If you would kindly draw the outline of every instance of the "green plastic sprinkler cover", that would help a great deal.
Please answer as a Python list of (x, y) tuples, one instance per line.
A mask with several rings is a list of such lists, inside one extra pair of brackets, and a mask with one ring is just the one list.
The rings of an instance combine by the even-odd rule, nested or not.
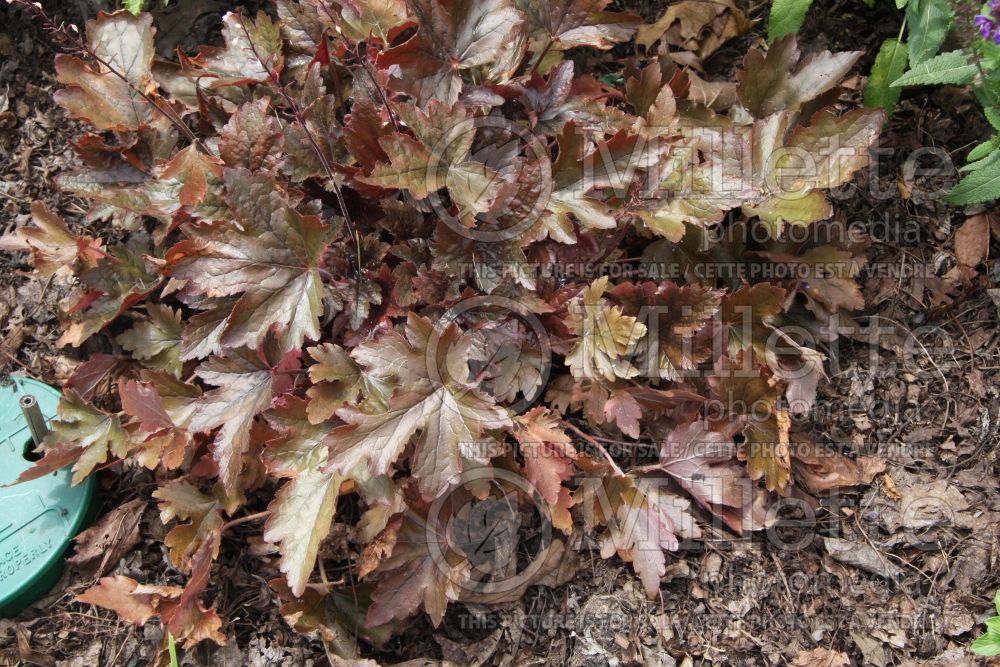
[(4, 488), (16, 480), (23, 471), (33, 466), (35, 445), (19, 402), (26, 394), (34, 397), (47, 423), (55, 416), (60, 393), (52, 387), (28, 378), (14, 377), (8, 386), (0, 386), (0, 617), (12, 616), (48, 592), (58, 579), (62, 570), (64, 552), (80, 528), (88, 511), (94, 488), (93, 477), (75, 487), (70, 486), (72, 474), (69, 467), (32, 481)]

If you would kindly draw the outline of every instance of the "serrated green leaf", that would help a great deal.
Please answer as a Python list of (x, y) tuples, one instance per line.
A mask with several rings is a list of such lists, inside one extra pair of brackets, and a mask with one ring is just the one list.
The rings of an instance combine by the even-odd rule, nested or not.
[(959, 168), (959, 172), (964, 173), (970, 173), (982, 169), (992, 163), (1000, 162), (1000, 149), (992, 151), (984, 157), (974, 161), (970, 161), (966, 164)]
[(987, 120), (995, 130), (1000, 130), (1000, 110), (990, 106), (984, 106), (984, 113)]
[(966, 176), (947, 194), (945, 200), (953, 204), (965, 205), (985, 202), (1000, 198), (1000, 160), (990, 160), (990, 162)]
[(976, 72), (975, 66), (968, 61), (968, 57), (961, 50), (957, 50), (941, 54), (923, 62), (892, 83), (892, 87), (915, 85), (936, 85), (941, 84), (964, 85), (972, 82)]
[(801, 27), (813, 0), (774, 0), (768, 19), (768, 42), (773, 43), (776, 39), (789, 34), (796, 34)]
[(953, 19), (948, 0), (913, 0), (906, 6), (906, 16), (909, 27), (909, 42), (908, 46), (910, 63), (914, 66), (919, 64), (934, 56), (940, 48), (950, 28)]
[(886, 110), (887, 119), (892, 115), (901, 93), (901, 89), (892, 87), (892, 82), (899, 78), (906, 69), (908, 57), (906, 44), (895, 39), (887, 39), (882, 43), (871, 72), (868, 83), (864, 93), (864, 104), (868, 107), (880, 107)]

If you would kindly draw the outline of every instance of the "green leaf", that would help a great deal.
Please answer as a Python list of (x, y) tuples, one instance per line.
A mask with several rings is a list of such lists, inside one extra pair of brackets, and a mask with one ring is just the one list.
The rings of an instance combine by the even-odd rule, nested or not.
[(813, 0), (774, 0), (768, 20), (768, 42), (773, 43), (776, 39), (789, 34), (797, 34), (803, 23), (807, 12)]
[(991, 40), (976, 39), (976, 50), (981, 59), (985, 71), (995, 73), (1000, 63), (1000, 46)]
[(988, 656), (993, 656), (1000, 655), (1000, 633), (995, 633), (988, 631), (974, 641), (970, 647), (972, 652), (979, 655)]
[(940, 48), (950, 28), (953, 18), (949, 5), (949, 0), (912, 0), (906, 8), (906, 17), (909, 24), (909, 58), (912, 65), (918, 65), (935, 55)]
[(986, 157), (995, 150), (1000, 147), (1000, 136), (994, 135), (991, 139), (976, 146), (970, 151), (966, 159), (969, 164), (974, 163)]
[(998, 589), (995, 595), (994, 604), (998, 614), (1000, 614), (1000, 589)]
[(904, 9), (907, 5), (909, 0), (896, 0), (896, 5), (897, 9)]
[(170, 667), (178, 667), (179, 664), (176, 649), (175, 639), (172, 633), (168, 633), (168, 649), (169, 661)]
[(898, 101), (901, 93), (901, 89), (892, 87), (891, 83), (900, 77), (906, 69), (908, 57), (906, 44), (896, 39), (887, 39), (882, 43), (871, 72), (867, 86), (864, 92), (864, 104), (868, 107), (883, 107), (886, 111), (887, 119), (891, 116)]
[(969, 62), (967, 56), (961, 50), (957, 50), (941, 54), (923, 62), (892, 83), (892, 87), (915, 85), (930, 85), (943, 84), (964, 85), (972, 82), (976, 72), (975, 66)]
[(975, 161), (971, 161), (959, 168), (959, 173), (969, 173), (980, 170), (992, 163), (1000, 162), (1000, 150), (994, 150), (984, 157)]
[(946, 195), (946, 201), (954, 204), (965, 205), (985, 202), (1000, 198), (1000, 160), (993, 159), (987, 164), (966, 176)]
[(1000, 130), (1000, 110), (990, 106), (984, 106), (984, 113), (987, 120), (995, 130)]
[(129, 11), (132, 15), (138, 15), (143, 11), (145, 0), (122, 0), (122, 7)]

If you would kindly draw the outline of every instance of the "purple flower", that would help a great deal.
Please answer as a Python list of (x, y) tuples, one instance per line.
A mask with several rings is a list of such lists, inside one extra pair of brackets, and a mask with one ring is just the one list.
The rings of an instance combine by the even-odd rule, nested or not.
[(980, 34), (985, 39), (989, 39), (1000, 44), (1000, 26), (997, 19), (1000, 14), (1000, 0), (991, 0), (988, 5), (988, 10), (987, 14), (976, 16), (974, 23)]

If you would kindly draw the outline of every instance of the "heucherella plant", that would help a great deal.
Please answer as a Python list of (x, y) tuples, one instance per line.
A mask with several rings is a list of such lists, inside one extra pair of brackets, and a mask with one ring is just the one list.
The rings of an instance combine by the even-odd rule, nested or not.
[[(102, 13), (79, 38), (24, 2), (70, 51), (57, 57), (58, 103), (89, 129), (73, 143), (79, 160), (58, 185), (91, 204), (81, 233), (39, 203), (31, 209), (34, 224), (1, 241), (5, 248), (25, 251), (37, 272), (73, 282), (60, 345), (95, 351), (70, 380), (33, 477), (70, 464), (76, 481), (117, 463), (153, 469), (170, 563), (190, 577), (183, 588), (108, 576), (80, 597), (140, 624), (157, 616), (181, 645), (224, 640), (222, 617), (210, 604), (213, 563), (233, 527), (264, 518), (262, 566), (295, 629), (383, 643), (420, 609), (438, 625), (450, 603), (516, 600), (530, 584), (554, 582), (556, 566), (583, 537), (631, 563), (649, 596), (656, 597), (669, 551), (698, 536), (706, 522), (741, 534), (760, 528), (768, 494), (788, 494), (797, 482), (792, 465), (859, 465), (832, 453), (804, 462), (790, 435), (793, 415), (808, 413), (824, 375), (819, 345), (837, 336), (839, 315), (865, 305), (855, 278), (865, 261), (866, 238), (835, 222), (830, 194), (867, 165), (885, 115), (839, 103), (838, 87), (861, 53), (801, 53), (793, 36), (747, 54), (729, 103), (710, 108), (690, 97), (690, 79), (664, 52), (625, 64), (619, 89), (578, 71), (568, 49), (607, 49), (631, 40), (641, 21), (630, 14), (604, 11), (608, 1), (278, 0), (275, 14), (225, 14), (221, 44), (169, 62), (154, 59), (152, 17)], [(93, 239), (84, 225), (109, 220), (109, 238)]]

